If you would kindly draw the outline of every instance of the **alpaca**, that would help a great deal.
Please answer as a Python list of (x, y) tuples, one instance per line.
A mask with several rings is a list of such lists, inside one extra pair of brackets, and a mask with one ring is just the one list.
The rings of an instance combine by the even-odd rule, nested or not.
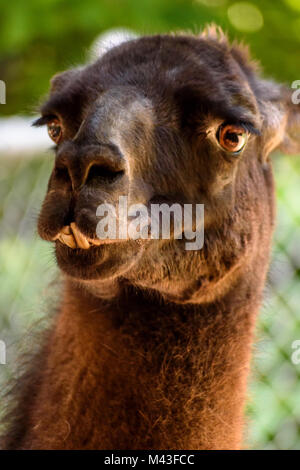
[[(57, 262), (63, 274), (63, 291), (60, 306), (45, 337), (43, 346), (20, 383), (17, 406), (12, 411), (2, 447), (8, 449), (235, 449), (241, 448), (244, 428), (243, 411), (256, 316), (260, 306), (266, 275), (275, 216), (274, 189), (270, 153), (277, 148), (292, 153), (300, 152), (299, 125), (299, 106), (292, 104), (290, 91), (283, 86), (261, 79), (244, 46), (230, 43), (222, 32), (213, 27), (196, 36), (187, 34), (149, 36), (128, 41), (111, 49), (94, 63), (58, 74), (52, 80), (50, 97), (42, 107), (36, 125), (47, 125), (49, 134), (56, 145), (54, 166), (38, 222), (39, 236), (54, 244)], [(185, 250), (185, 239), (118, 239), (100, 240), (97, 236), (97, 208), (102, 201), (116, 204), (120, 195), (126, 195), (130, 204), (172, 203), (203, 203), (205, 208), (205, 236), (202, 250)]]

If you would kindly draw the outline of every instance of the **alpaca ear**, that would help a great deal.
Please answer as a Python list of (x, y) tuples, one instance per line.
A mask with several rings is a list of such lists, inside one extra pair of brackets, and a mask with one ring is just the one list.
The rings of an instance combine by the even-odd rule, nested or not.
[(300, 153), (300, 91), (289, 89), (271, 82), (261, 81), (260, 83), (258, 96), (261, 96), (261, 99), (258, 98), (259, 107), (262, 115), (261, 144), (262, 158), (266, 159), (271, 152), (275, 150), (279, 150), (284, 153), (291, 154), (295, 154)]
[(260, 153), (264, 161), (271, 152), (277, 149), (284, 153), (293, 154), (300, 153), (300, 80), (296, 80), (290, 89), (276, 83), (258, 78), (260, 70), (259, 64), (251, 60), (248, 47), (242, 44), (235, 42), (231, 45), (222, 29), (214, 25), (210, 25), (201, 33), (200, 38), (215, 42), (226, 51), (230, 51), (231, 55), (237, 62), (248, 79), (249, 84), (256, 97), (259, 106), (261, 117), (261, 136), (259, 137), (260, 147)]
[(50, 83), (51, 84), (50, 91), (52, 93), (63, 89), (65, 85), (71, 82), (75, 77), (79, 75), (81, 68), (82, 67), (78, 67), (76, 68), (70, 69), (66, 71), (59, 73), (56, 74), (51, 78)]

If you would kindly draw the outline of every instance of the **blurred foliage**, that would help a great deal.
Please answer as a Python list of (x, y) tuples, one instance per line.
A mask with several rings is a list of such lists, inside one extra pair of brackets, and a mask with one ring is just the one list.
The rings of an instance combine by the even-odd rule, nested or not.
[[(232, 38), (236, 37), (250, 44), (253, 56), (262, 63), (266, 74), (278, 80), (290, 82), (300, 78), (300, 63), (299, 59), (300, 41), (300, 0), (254, 0), (250, 2), (239, 2), (227, 0), (47, 0), (16, 0), (10, 1), (0, 0), (0, 78), (7, 83), (7, 105), (1, 107), (1, 114), (30, 113), (48, 89), (49, 78), (58, 71), (85, 61), (90, 46), (100, 33), (109, 28), (125, 27), (141, 33), (167, 32), (171, 30), (186, 29), (196, 32), (208, 22), (215, 22), (223, 27)], [(262, 24), (257, 32), (255, 28), (258, 14), (261, 18)]]
[(254, 350), (253, 373), (250, 385), (248, 412), (250, 423), (250, 445), (254, 448), (277, 449), (300, 449), (300, 365), (293, 364), (291, 360), (292, 351), (292, 342), (296, 339), (300, 339), (300, 318), (299, 314), (300, 296), (300, 252), (299, 248), (300, 232), (300, 213), (299, 209), (300, 193), (299, 181), (300, 171), (300, 159), (296, 157), (279, 156), (273, 156), (277, 188), (277, 226), (274, 238), (272, 261), (267, 283), (264, 300), (257, 327), (257, 340)]

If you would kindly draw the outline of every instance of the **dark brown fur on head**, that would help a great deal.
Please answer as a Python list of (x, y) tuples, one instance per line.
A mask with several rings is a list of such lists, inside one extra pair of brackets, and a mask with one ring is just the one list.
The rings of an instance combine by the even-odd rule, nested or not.
[[(186, 251), (184, 239), (158, 240), (126, 240), (83, 249), (74, 249), (55, 241), (58, 265), (66, 275), (64, 298), (56, 323), (44, 349), (42, 371), (33, 371), (32, 387), (27, 383), (23, 398), (30, 396), (30, 410), (24, 404), (18, 408), (18, 424), (13, 427), (6, 445), (10, 448), (237, 448), (240, 444), (242, 429), (242, 411), (255, 315), (259, 306), (267, 268), (274, 221), (274, 191), (270, 152), (278, 148), (294, 152), (299, 151), (299, 107), (291, 104), (291, 94), (286, 88), (260, 78), (245, 48), (231, 44), (217, 28), (208, 28), (202, 35), (160, 35), (128, 41), (112, 49), (91, 65), (54, 76), (49, 100), (43, 105), (37, 126), (57, 118), (62, 125), (62, 138), (57, 146), (54, 167), (37, 226), (41, 237), (50, 241), (66, 226), (74, 222), (81, 232), (92, 240), (96, 238), (97, 206), (103, 202), (116, 204), (120, 195), (128, 197), (128, 204), (142, 203), (148, 207), (153, 202), (205, 204), (205, 233), (203, 250)], [(220, 126), (228, 124), (243, 127), (250, 137), (240, 154), (227, 151), (218, 143)]]
[[(57, 116), (63, 124), (63, 138), (57, 147), (55, 166), (50, 179), (48, 192), (39, 219), (39, 234), (48, 241), (66, 224), (75, 221), (81, 231), (89, 237), (95, 237), (97, 205), (106, 202), (116, 204), (120, 195), (128, 196), (129, 204), (140, 203), (148, 205), (154, 202), (205, 204), (205, 248), (196, 253), (186, 251), (184, 240), (137, 243), (131, 240), (117, 244), (107, 244), (84, 251), (71, 249), (57, 242), (56, 252), (59, 266), (71, 276), (83, 280), (91, 280), (90, 285), (99, 287), (107, 281), (123, 279), (142, 287), (155, 289), (167, 298), (187, 302), (194, 302), (207, 297), (208, 289), (221, 287), (224, 276), (245, 262), (247, 257), (257, 257), (257, 246), (269, 237), (273, 222), (273, 191), (270, 161), (266, 158), (271, 150), (281, 145), (287, 134), (286, 123), (288, 97), (282, 87), (262, 81), (249, 61), (246, 50), (229, 45), (225, 36), (211, 28), (199, 37), (181, 35), (144, 37), (115, 47), (92, 65), (60, 74), (53, 78), (50, 98), (42, 108), (42, 123), (50, 116)], [(251, 133), (249, 140), (241, 155), (231, 155), (219, 146), (215, 135), (221, 123), (243, 124)], [(121, 160), (112, 180), (104, 175), (106, 159)], [(101, 160), (103, 153), (109, 155)]]

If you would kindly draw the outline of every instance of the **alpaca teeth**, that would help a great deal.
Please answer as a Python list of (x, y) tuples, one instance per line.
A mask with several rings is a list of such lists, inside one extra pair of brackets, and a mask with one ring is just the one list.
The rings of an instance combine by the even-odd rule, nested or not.
[(70, 227), (72, 231), (77, 244), (79, 248), (85, 249), (89, 249), (90, 248), (90, 244), (86, 237), (80, 232), (78, 228), (74, 222), (73, 221), (70, 225)]
[(70, 235), (71, 233), (71, 231), (70, 226), (64, 226), (61, 230), (61, 231), (63, 234)]
[(102, 241), (88, 238), (80, 232), (80, 231), (74, 221), (68, 226), (64, 226), (60, 231), (53, 239), (54, 241), (57, 240), (73, 249), (79, 248), (84, 249), (89, 249), (91, 245), (98, 246), (102, 244)]
[(76, 247), (76, 243), (74, 238), (73, 235), (69, 235), (62, 233), (60, 233), (58, 239), (63, 243), (70, 247), (70, 248), (75, 249)]

